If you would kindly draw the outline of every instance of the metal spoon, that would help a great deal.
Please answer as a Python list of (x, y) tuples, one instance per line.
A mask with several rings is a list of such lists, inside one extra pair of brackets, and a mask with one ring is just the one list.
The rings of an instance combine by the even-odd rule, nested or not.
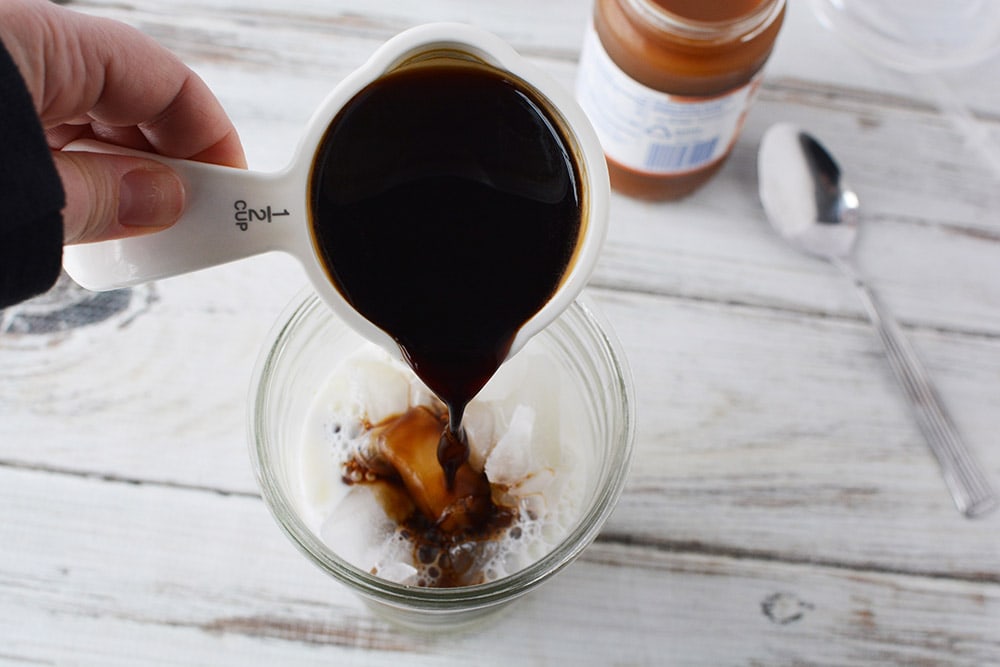
[(885, 348), (888, 359), (913, 407), (919, 424), (941, 468), (945, 482), (958, 509), (967, 517), (982, 516), (998, 506), (998, 499), (988, 480), (962, 440), (932, 386), (930, 378), (896, 323), (886, 315), (873, 293), (848, 260), (858, 231), (858, 197), (843, 182), (838, 164), (816, 139), (791, 124), (779, 123), (768, 129), (761, 141), (758, 157), (759, 195), (768, 218), (778, 233), (795, 247), (830, 261), (848, 276), (857, 289)]

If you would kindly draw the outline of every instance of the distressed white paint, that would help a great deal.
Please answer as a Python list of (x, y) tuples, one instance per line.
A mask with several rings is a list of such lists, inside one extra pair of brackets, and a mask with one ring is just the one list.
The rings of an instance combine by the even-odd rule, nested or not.
[[(128, 313), (98, 325), (42, 336), (0, 334), (0, 664), (148, 665), (349, 664), (356, 665), (991, 664), (1000, 662), (1000, 514), (969, 522), (956, 513), (851, 289), (832, 268), (787, 249), (768, 229), (755, 195), (755, 144), (769, 123), (789, 119), (810, 128), (833, 148), (861, 197), (866, 219), (857, 262), (889, 307), (900, 316), (966, 438), (1000, 482), (1000, 188), (949, 124), (904, 79), (882, 72), (850, 52), (816, 24), (804, 3), (791, 3), (789, 20), (742, 139), (726, 167), (705, 189), (679, 204), (649, 204), (615, 196), (609, 242), (591, 290), (618, 331), (635, 371), (640, 407), (636, 463), (618, 511), (584, 558), (517, 607), (493, 629), (447, 641), (402, 634), (371, 617), (355, 599), (304, 561), (282, 536), (257, 498), (246, 451), (244, 419), (248, 379), (265, 334), (304, 281), (298, 266), (283, 256), (262, 257), (137, 289)], [(425, 20), (466, 20), (495, 31), (569, 86), (589, 2), (331, 1), (130, 3), (93, 0), (78, 9), (131, 22), (174, 49), (209, 81), (241, 131), (253, 168), (278, 169), (287, 161), (303, 124), (330, 87), (396, 31)], [(996, 134), (1000, 99), (973, 71), (949, 75)]]

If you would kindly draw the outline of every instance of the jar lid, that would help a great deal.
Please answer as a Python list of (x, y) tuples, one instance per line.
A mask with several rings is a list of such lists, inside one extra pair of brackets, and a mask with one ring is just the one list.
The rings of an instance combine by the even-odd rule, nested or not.
[(624, 0), (628, 5), (650, 25), (670, 35), (706, 44), (736, 40), (747, 41), (755, 37), (775, 21), (785, 6), (787, 0), (744, 0), (723, 6), (717, 2), (706, 2), (702, 0)]

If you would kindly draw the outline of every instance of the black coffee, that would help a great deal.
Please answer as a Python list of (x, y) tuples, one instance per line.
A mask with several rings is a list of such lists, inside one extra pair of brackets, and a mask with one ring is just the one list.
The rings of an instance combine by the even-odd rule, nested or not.
[(438, 458), (450, 483), (469, 454), (460, 426), (466, 405), (498, 369), (520, 327), (546, 303), (558, 287), (573, 258), (581, 230), (581, 182), (569, 145), (556, 123), (526, 87), (493, 70), (468, 62), (440, 59), (402, 68), (372, 83), (349, 102), (330, 125), (317, 153), (310, 190), (315, 240), (334, 285), (357, 311), (394, 338), (416, 374), (449, 408), (449, 424), (439, 444)]

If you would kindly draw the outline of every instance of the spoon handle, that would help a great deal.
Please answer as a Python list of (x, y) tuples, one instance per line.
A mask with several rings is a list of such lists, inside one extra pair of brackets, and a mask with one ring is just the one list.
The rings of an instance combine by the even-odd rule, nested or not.
[(915, 412), (919, 425), (939, 463), (945, 482), (958, 509), (969, 518), (985, 515), (998, 506), (998, 499), (983, 471), (965, 444), (939, 398), (926, 371), (896, 322), (885, 313), (872, 291), (848, 263), (835, 259), (835, 264), (849, 276), (858, 290), (870, 318), (885, 348), (890, 365), (896, 374)]

